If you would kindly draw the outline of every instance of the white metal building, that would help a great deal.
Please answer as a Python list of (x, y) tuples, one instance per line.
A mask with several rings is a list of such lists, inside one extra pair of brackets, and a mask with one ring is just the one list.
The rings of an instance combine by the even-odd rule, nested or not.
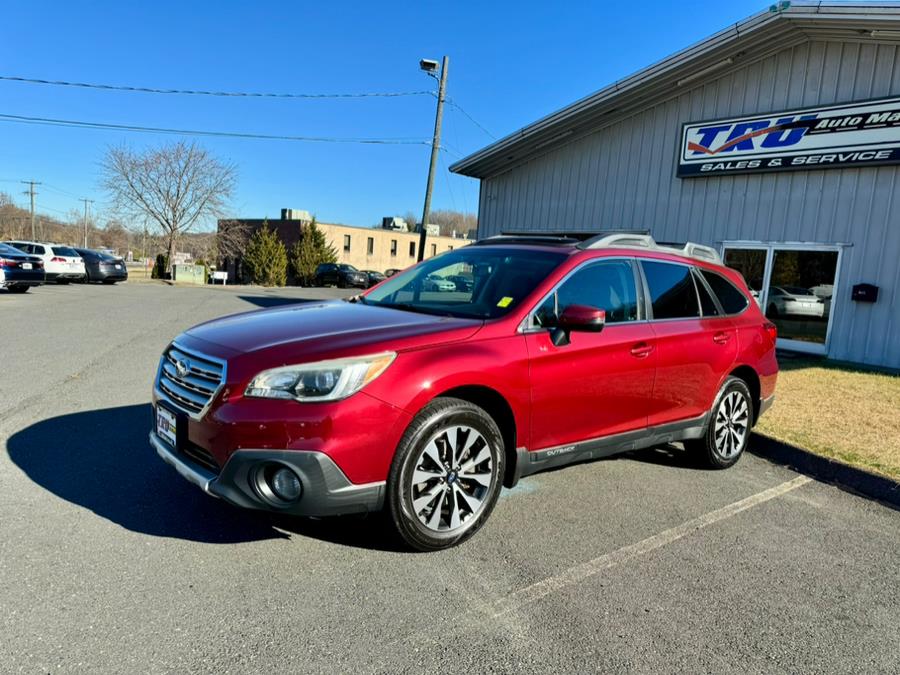
[(718, 247), (728, 264), (741, 270), (768, 316), (778, 324), (781, 347), (862, 363), (900, 368), (900, 39), (900, 2), (793, 2), (756, 15), (534, 123), (459, 161), (450, 170), (480, 179), (479, 236), (514, 230), (647, 230), (659, 241), (695, 241)]

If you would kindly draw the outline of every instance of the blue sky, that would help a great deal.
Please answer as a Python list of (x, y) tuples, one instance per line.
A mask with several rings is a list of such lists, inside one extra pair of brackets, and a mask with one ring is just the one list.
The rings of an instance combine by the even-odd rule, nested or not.
[[(419, 58), (450, 55), (448, 95), (498, 138), (766, 7), (766, 3), (737, 0), (726, 2), (466, 2), (157, 2), (38, 2), (6, 3), (0, 42), (0, 75), (164, 88), (289, 92), (395, 92), (434, 89), (436, 83), (418, 70)], [(434, 97), (338, 100), (233, 99), (107, 92), (0, 81), (0, 114), (164, 127), (315, 136), (431, 139), (435, 104)], [(241, 217), (277, 217), (281, 206), (308, 209), (324, 221), (369, 226), (385, 215), (421, 210), (429, 152), (425, 145), (365, 145), (205, 138), (197, 140), (218, 156), (237, 165), (240, 178), (231, 211)], [(40, 180), (38, 207), (58, 216), (81, 206), (76, 197), (95, 198), (102, 218), (106, 207), (98, 182), (98, 165), (107, 146), (123, 142), (139, 147), (176, 140), (169, 136), (0, 123), (0, 189), (27, 205), (20, 179)], [(477, 212), (478, 182), (447, 172), (452, 161), (489, 143), (492, 139), (453, 108), (446, 108), (442, 153), (432, 207)]]

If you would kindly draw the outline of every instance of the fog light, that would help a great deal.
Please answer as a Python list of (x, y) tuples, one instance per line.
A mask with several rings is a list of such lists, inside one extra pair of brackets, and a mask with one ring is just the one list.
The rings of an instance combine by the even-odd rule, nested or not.
[(302, 492), (302, 486), (299, 479), (295, 473), (289, 469), (285, 468), (279, 468), (272, 474), (271, 483), (271, 488), (274, 494), (280, 499), (291, 502), (297, 500), (300, 496)]

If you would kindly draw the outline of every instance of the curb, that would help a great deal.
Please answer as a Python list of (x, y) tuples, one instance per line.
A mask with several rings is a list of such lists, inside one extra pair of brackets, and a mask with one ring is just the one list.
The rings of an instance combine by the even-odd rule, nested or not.
[(775, 463), (785, 465), (799, 472), (823, 482), (833, 484), (846, 491), (881, 502), (896, 509), (900, 509), (900, 482), (827, 458), (820, 456), (799, 447), (753, 432), (752, 443), (748, 448), (749, 452)]

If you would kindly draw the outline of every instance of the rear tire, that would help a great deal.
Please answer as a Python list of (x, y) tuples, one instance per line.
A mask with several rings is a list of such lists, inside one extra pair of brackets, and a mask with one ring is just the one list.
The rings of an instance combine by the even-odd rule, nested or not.
[(709, 467), (716, 469), (724, 469), (734, 465), (740, 458), (747, 446), (754, 417), (754, 402), (747, 384), (738, 377), (729, 377), (723, 385), (713, 404), (706, 432), (702, 438), (684, 442), (687, 448), (698, 453)]
[(503, 439), (495, 421), (482, 409), (466, 401), (453, 398), (439, 398), (428, 405), (417, 415), (407, 429), (397, 449), (387, 483), (387, 500), (390, 517), (399, 535), (408, 546), (418, 551), (433, 551), (452, 547), (472, 537), (488, 519), (499, 497), (505, 466)]
[(6, 289), (12, 293), (17, 293), (22, 294), (28, 292), (30, 288), (29, 286), (10, 286)]

